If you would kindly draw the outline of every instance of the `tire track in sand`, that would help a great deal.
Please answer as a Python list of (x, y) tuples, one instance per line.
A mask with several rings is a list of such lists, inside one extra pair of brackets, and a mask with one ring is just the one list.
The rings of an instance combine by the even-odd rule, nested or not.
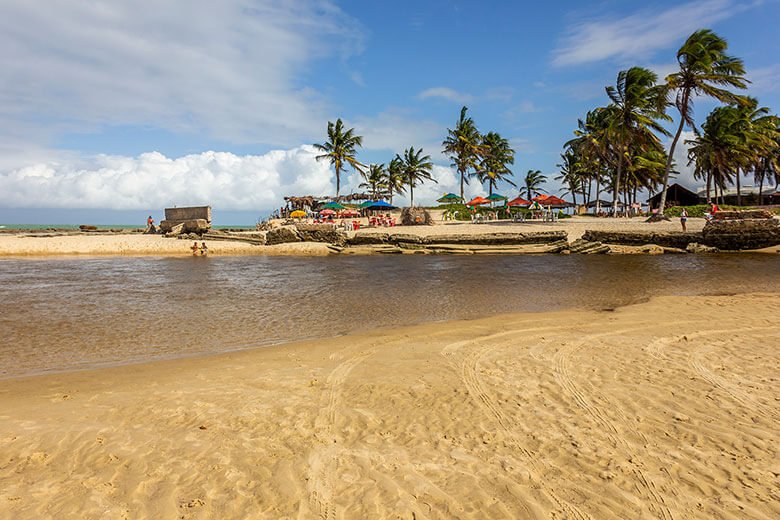
[[(612, 420), (603, 413), (602, 408), (594, 404), (585, 392), (579, 389), (570, 374), (568, 366), (568, 358), (591, 341), (619, 335), (650, 327), (658, 327), (655, 322), (644, 324), (638, 324), (629, 328), (597, 334), (590, 335), (586, 339), (564, 344), (553, 357), (555, 377), (558, 382), (573, 398), (575, 402), (579, 406), (599, 424), (613, 445), (622, 447), (633, 459), (635, 455), (632, 448), (614, 425)], [(639, 484), (636, 489), (649, 505), (650, 510), (659, 518), (666, 520), (674, 520), (674, 517), (663, 496), (657, 492), (657, 487), (653, 479), (648, 477), (640, 467), (632, 464), (631, 470)], [(619, 414), (625, 423), (629, 422), (618, 406), (612, 404), (610, 409)], [(610, 401), (593, 389), (590, 393), (601, 398), (606, 402)], [(674, 325), (680, 325), (675, 321)]]
[[(513, 421), (502, 411), (495, 398), (491, 397), (478, 375), (478, 366), (480, 358), (495, 349), (488, 347), (465, 354), (457, 367), (462, 380), (479, 407), (495, 420), (506, 435), (507, 443), (511, 445), (525, 457), (533, 480), (567, 517), (577, 520), (593, 520), (590, 515), (580, 510), (574, 505), (562, 499), (539, 475), (542, 471), (543, 462), (522, 444), (513, 427)], [(538, 332), (554, 332), (552, 323), (551, 326), (511, 330), (470, 339), (449, 344), (442, 351), (442, 355), (451, 355), (457, 350), (469, 345), (476, 345), (482, 342), (501, 338), (519, 333)], [(531, 515), (530, 508), (526, 508)]]

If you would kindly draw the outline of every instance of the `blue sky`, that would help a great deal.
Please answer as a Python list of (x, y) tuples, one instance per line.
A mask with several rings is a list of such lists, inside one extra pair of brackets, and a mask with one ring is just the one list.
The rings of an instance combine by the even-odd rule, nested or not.
[[(0, 222), (74, 222), (128, 223), (170, 205), (212, 203), (216, 220), (229, 224), (250, 223), (281, 203), (283, 194), (333, 194), (336, 185), (326, 163), (315, 163), (309, 144), (323, 140), (327, 121), (340, 117), (364, 135), (363, 162), (385, 162), (408, 146), (422, 147), (434, 158), (438, 183), (415, 192), (416, 200), (424, 203), (455, 187), (456, 179), (441, 152), (441, 142), (465, 103), (481, 131), (498, 131), (516, 146), (516, 178), (533, 168), (554, 177), (562, 143), (569, 139), (578, 117), (606, 100), (604, 90), (621, 69), (640, 64), (665, 75), (674, 70), (676, 50), (689, 33), (709, 26), (729, 41), (731, 53), (744, 59), (753, 84), (749, 92), (776, 112), (780, 106), (780, 41), (775, 37), (780, 1), (716, 0), (681, 2), (552, 2), (548, 3), (411, 1), (386, 2), (297, 0), (277, 1), (248, 0), (146, 2), (4, 2), (0, 7), (0, 103)], [(702, 121), (713, 105), (705, 100), (697, 104), (697, 120)], [(342, 182), (354, 188), (360, 180), (349, 174)], [(479, 194), (482, 188), (472, 183), (468, 193)], [(558, 192), (557, 182), (549, 182), (547, 191)]]

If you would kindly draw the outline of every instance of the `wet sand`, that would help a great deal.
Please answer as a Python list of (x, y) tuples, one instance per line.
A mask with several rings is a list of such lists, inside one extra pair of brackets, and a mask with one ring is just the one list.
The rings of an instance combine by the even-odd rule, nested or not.
[(714, 297), (665, 297), (611, 311), (559, 311), (430, 324), (222, 355), (12, 380), (0, 381), (0, 518), (559, 518), (600, 519), (647, 518), (777, 518), (780, 514), (780, 402), (777, 391), (780, 382), (780, 294), (752, 294)]

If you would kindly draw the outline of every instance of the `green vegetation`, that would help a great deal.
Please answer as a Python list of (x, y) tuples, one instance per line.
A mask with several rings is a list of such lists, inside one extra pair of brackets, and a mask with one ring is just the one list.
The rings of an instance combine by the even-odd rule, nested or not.
[(364, 166), (355, 159), (356, 152), (356, 148), (362, 147), (362, 136), (355, 135), (354, 128), (345, 130), (342, 121), (339, 117), (335, 123), (329, 122), (327, 130), (328, 140), (322, 144), (314, 144), (315, 149), (325, 152), (315, 158), (319, 161), (322, 160), (328, 160), (334, 167), (336, 175), (336, 196), (338, 197), (340, 189), (340, 175), (345, 163), (353, 167), (356, 171), (361, 172)]
[[(668, 217), (680, 217), (683, 207), (687, 210), (689, 217), (697, 217), (701, 218), (710, 212), (711, 206), (707, 204), (701, 204), (703, 205), (685, 206), (675, 206), (667, 208), (664, 212), (664, 215)], [(725, 205), (727, 206), (719, 206), (720, 210), (727, 211), (745, 209), (750, 209), (744, 207)]]

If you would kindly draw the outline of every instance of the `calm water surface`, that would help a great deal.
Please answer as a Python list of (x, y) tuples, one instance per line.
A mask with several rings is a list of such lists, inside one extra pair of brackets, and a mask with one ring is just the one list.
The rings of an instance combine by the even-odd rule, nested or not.
[(0, 378), (242, 349), (307, 338), (327, 337), (384, 326), (396, 326), (429, 321), (481, 317), (499, 313), (561, 309), (566, 307), (609, 308), (641, 301), (658, 294), (715, 294), (757, 291), (780, 292), (780, 255), (725, 255), (599, 256), (397, 256), (308, 258), (294, 257), (131, 258), (27, 260), (0, 260)]

